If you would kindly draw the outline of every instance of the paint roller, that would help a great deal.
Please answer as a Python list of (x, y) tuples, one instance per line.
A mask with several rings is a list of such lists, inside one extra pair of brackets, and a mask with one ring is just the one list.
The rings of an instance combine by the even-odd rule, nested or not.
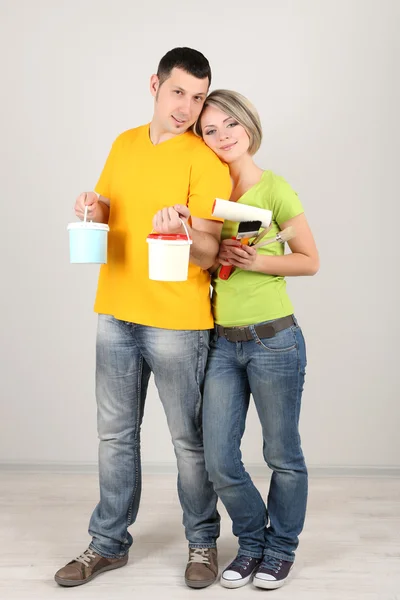
[(229, 220), (234, 222), (261, 221), (262, 227), (267, 227), (270, 225), (272, 217), (272, 211), (242, 204), (236, 202), (219, 199), (217, 198), (214, 202), (212, 212), (213, 216)]
[[(216, 199), (213, 205), (212, 214), (217, 217), (223, 218), (235, 222), (239, 222), (238, 236), (233, 239), (240, 239), (244, 238), (248, 242), (249, 238), (257, 235), (260, 225), (269, 229), (272, 217), (272, 212), (268, 210), (241, 204), (231, 201)], [(232, 272), (232, 265), (224, 265), (220, 267), (219, 279), (227, 280)]]

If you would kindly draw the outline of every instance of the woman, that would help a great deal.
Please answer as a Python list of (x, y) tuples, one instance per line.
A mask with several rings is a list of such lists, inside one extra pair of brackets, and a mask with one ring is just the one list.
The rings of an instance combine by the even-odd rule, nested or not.
[[(218, 268), (213, 275), (213, 305), (216, 327), (209, 354), (204, 393), (203, 423), (206, 464), (211, 479), (233, 522), (233, 532), (239, 539), (239, 554), (222, 573), (221, 582), (224, 587), (237, 588), (252, 580), (257, 587), (273, 589), (283, 585), (293, 564), (299, 536), (304, 524), (307, 496), (307, 471), (301, 447), (298, 425), (306, 362), (305, 344), (301, 330), (293, 314), (293, 307), (286, 292), (285, 276), (314, 275), (319, 267), (318, 253), (298, 196), (284, 179), (255, 165), (253, 156), (260, 146), (262, 134), (260, 120), (254, 107), (240, 94), (226, 90), (217, 90), (209, 94), (195, 131), (219, 157), (229, 165), (233, 186), (231, 201), (272, 210), (272, 227), (266, 237), (274, 238), (278, 232), (290, 226), (294, 228), (295, 236), (289, 243), (291, 254), (284, 255), (283, 244), (276, 242), (259, 249), (244, 245), (231, 238), (236, 236), (238, 224), (228, 221), (224, 223), (218, 263), (233, 267), (229, 279), (220, 279)], [(241, 461), (240, 445), (251, 393), (262, 425), (264, 459), (272, 471), (267, 507)]]

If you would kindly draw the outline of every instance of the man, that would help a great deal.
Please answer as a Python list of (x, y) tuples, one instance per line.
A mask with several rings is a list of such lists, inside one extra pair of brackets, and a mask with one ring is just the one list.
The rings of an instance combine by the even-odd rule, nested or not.
[[(93, 540), (85, 552), (56, 573), (55, 581), (62, 586), (74, 586), (84, 584), (103, 571), (126, 565), (132, 540), (128, 528), (135, 520), (138, 512), (141, 486), (140, 431), (149, 377), (152, 372), (166, 414), (178, 464), (178, 490), (190, 553), (184, 581), (191, 587), (205, 587), (214, 582), (218, 573), (216, 543), (219, 532), (219, 517), (216, 507), (216, 497), (205, 470), (201, 426), (201, 394), (208, 349), (209, 331), (213, 324), (209, 299), (209, 276), (207, 270), (214, 262), (218, 251), (221, 223), (210, 219), (214, 197), (229, 198), (231, 185), (228, 170), (205, 144), (189, 130), (198, 117), (210, 86), (211, 74), (209, 63), (201, 53), (188, 48), (174, 48), (161, 59), (157, 73), (151, 77), (150, 88), (154, 99), (154, 114), (150, 124), (127, 131), (116, 139), (94, 192), (80, 194), (75, 205), (76, 215), (82, 219), (87, 204), (89, 219), (110, 225), (108, 263), (101, 268), (95, 306), (98, 317), (96, 364), (96, 394), (98, 409), (100, 500), (92, 515), (89, 528)], [(187, 220), (190, 213), (193, 217), (189, 229), (192, 241), (188, 281), (178, 283), (149, 281), (146, 236), (156, 224), (164, 232), (175, 232), (181, 225), (179, 217)]]

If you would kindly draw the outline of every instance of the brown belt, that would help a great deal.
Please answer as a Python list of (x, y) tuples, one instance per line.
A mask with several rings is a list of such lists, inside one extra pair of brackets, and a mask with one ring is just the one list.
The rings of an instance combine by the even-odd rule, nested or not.
[(253, 328), (259, 338), (272, 338), (279, 332), (296, 324), (293, 315), (289, 315), (264, 324), (258, 325), (238, 327), (225, 327), (218, 325), (215, 326), (217, 334), (222, 337), (231, 342), (254, 341), (254, 337), (251, 328)]

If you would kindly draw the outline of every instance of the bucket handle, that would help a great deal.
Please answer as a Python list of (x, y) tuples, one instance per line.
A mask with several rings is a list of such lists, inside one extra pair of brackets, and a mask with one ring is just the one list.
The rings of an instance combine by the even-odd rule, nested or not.
[(180, 217), (179, 221), (180, 220), (184, 228), (188, 241), (190, 241), (190, 237), (188, 231), (188, 230), (183, 220)]
[[(83, 221), (85, 225), (86, 224), (88, 223), (87, 219), (88, 209), (89, 208), (88, 205), (85, 205), (84, 213), (84, 217)], [(85, 200), (86, 202), (87, 193), (85, 193)], [(90, 223), (94, 222), (91, 219)]]
[[(188, 230), (184, 222), (181, 218), (179, 218), (184, 228), (187, 238), (188, 241), (191, 241)], [(154, 227), (151, 233), (155, 233)]]

